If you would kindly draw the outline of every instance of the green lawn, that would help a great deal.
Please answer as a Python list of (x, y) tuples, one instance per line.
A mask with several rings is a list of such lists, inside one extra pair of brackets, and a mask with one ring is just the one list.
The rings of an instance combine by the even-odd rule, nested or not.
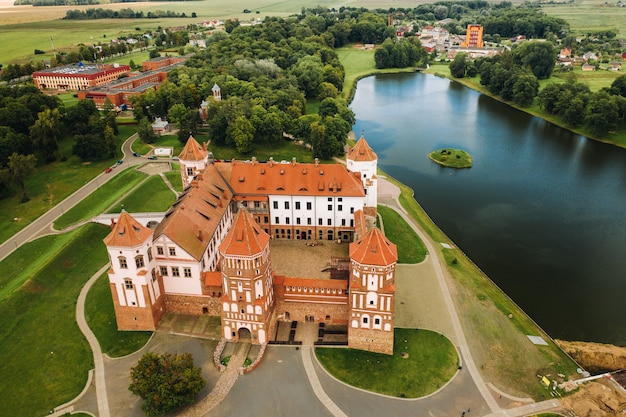
[[(144, 155), (148, 154), (153, 148), (164, 147), (169, 147), (173, 148), (173, 152), (172, 156), (177, 156), (183, 151), (184, 145), (178, 140), (177, 135), (162, 135), (164, 136), (157, 137), (154, 143), (150, 144), (145, 143), (139, 139), (135, 140), (132, 145), (132, 150), (141, 154)], [(200, 143), (201, 142), (200, 138), (196, 137)], [(206, 141), (206, 138), (202, 140)]]
[[(145, 212), (166, 212), (176, 200), (176, 196), (167, 186), (160, 175), (154, 175), (146, 180), (130, 194), (114, 205), (107, 213), (120, 213), (122, 208), (130, 213)], [(178, 176), (180, 180), (180, 174)]]
[(145, 345), (153, 332), (141, 331), (119, 331), (117, 328), (111, 292), (107, 273), (105, 273), (93, 284), (87, 296), (85, 303), (85, 314), (87, 322), (90, 328), (94, 333), (99, 342), (103, 353), (111, 357), (121, 357), (133, 353)]
[(212, 142), (209, 146), (209, 150), (214, 153), (215, 158), (223, 160), (230, 159), (247, 160), (254, 156), (260, 161), (267, 160), (272, 156), (276, 162), (284, 160), (290, 161), (294, 156), (298, 162), (312, 163), (314, 159), (310, 150), (302, 146), (296, 144), (288, 140), (281, 140), (270, 147), (266, 144), (260, 145), (255, 145), (250, 153), (246, 155), (242, 155), (228, 145), (217, 145)]
[(183, 191), (182, 186), (182, 180), (181, 175), (179, 170), (174, 170), (170, 172), (166, 172), (165, 175), (168, 179), (170, 183), (174, 188), (176, 191), (181, 192)]
[(146, 178), (146, 175), (137, 171), (135, 167), (131, 167), (102, 185), (91, 194), (61, 216), (54, 222), (55, 229), (61, 230), (71, 225), (98, 215), (102, 213), (120, 198), (126, 192), (130, 191), (133, 187)]
[[(451, 379), (458, 367), (458, 358), (455, 348), (449, 340), (440, 334), (426, 330), (404, 329), (394, 329), (394, 355), (387, 355), (353, 349), (319, 348), (315, 350), (317, 357), (326, 370), (339, 380), (359, 388), (396, 397), (417, 398), (434, 392)], [(400, 356), (403, 352), (408, 354), (407, 359)]]
[(418, 263), (424, 261), (426, 254), (426, 249), (423, 243), (414, 231), (406, 223), (396, 211), (387, 207), (378, 205), (377, 211), (382, 216), (385, 236), (391, 241), (397, 245), (399, 263)]
[(542, 10), (548, 15), (562, 18), (570, 24), (570, 28), (573, 33), (584, 34), (590, 31), (609, 30), (614, 30), (624, 36), (622, 29), (626, 26), (626, 9), (616, 6), (616, 2), (607, 2), (603, 0), (578, 0), (572, 3), (567, 2), (541, 5)]
[[(93, 355), (75, 321), (76, 301), (83, 284), (108, 261), (102, 240), (111, 229), (102, 225), (90, 224), (65, 236), (48, 236), (19, 248), (0, 264), (1, 276), (6, 276), (8, 270), (21, 262), (26, 257), (37, 265), (30, 267), (26, 262), (22, 274), (15, 274), (12, 279), (23, 285), (0, 299), (0, 315), (2, 322), (0, 333), (0, 390), (2, 394), (1, 417), (27, 417), (47, 415), (52, 408), (68, 401), (81, 392), (87, 381), (88, 370), (93, 368)], [(50, 246), (52, 251), (42, 250)]]

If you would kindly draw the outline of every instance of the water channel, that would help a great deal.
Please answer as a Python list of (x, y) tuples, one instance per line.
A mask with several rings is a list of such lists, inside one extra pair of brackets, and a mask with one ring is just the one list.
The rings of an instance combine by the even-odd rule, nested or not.
[[(424, 74), (373, 75), (360, 81), (351, 106), (358, 118), (354, 130), (359, 136), (362, 132), (379, 157), (379, 167), (415, 190), (415, 198), (444, 232), (499, 286), (554, 338), (612, 343), (626, 346), (626, 150), (586, 139), (519, 111), (450, 80)], [(441, 167), (427, 159), (428, 152), (445, 147), (464, 149), (472, 155), (475, 164), (471, 169), (457, 170)]]

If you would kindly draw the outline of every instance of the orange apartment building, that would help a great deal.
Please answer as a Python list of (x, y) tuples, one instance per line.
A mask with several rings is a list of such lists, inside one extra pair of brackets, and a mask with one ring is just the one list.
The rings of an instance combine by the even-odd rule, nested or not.
[(465, 39), (460, 45), (461, 48), (484, 48), (483, 35), (483, 29), (482, 25), (471, 24), (468, 25)]

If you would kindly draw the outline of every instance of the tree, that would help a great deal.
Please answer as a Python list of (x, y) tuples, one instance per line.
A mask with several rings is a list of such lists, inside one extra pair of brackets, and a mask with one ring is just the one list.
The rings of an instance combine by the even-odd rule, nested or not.
[(458, 52), (449, 66), (451, 75), (456, 78), (461, 78), (465, 77), (468, 66), (468, 57), (466, 53)]
[(252, 145), (254, 137), (254, 127), (250, 121), (244, 116), (238, 116), (233, 123), (227, 130), (233, 141), (238, 152), (242, 154), (246, 154), (252, 150)]
[(301, 88), (305, 93), (308, 98), (313, 98), (317, 97), (319, 87), (323, 79), (324, 74), (322, 62), (318, 56), (305, 56), (297, 61), (292, 70), (293, 75), (296, 77)]
[(25, 178), (33, 172), (36, 167), (37, 158), (32, 154), (24, 155), (14, 153), (8, 158), (7, 167), (10, 180), (18, 186), (22, 193), (21, 203), (29, 201), (24, 182)]
[(151, 59), (155, 58), (160, 57), (160, 54), (158, 50), (156, 49), (152, 49), (149, 54), (149, 58)]
[[(38, 114), (38, 118), (30, 128), (30, 135), (34, 145), (45, 154), (48, 160), (54, 160), (54, 152), (59, 149), (58, 137), (60, 136), (62, 127), (61, 119), (61, 115), (58, 109), (46, 109)], [(63, 156), (61, 153), (61, 157), (63, 160)]]
[(616, 128), (619, 115), (618, 111), (619, 109), (616, 103), (609, 94), (603, 92), (599, 92), (591, 95), (587, 108), (587, 113), (585, 123), (591, 133), (598, 136), (602, 136)]
[(556, 50), (550, 42), (530, 41), (532, 42), (524, 42), (512, 51), (514, 62), (524, 67), (529, 68), (538, 79), (544, 79), (549, 78), (554, 68), (556, 61)]
[(150, 122), (147, 117), (142, 117), (139, 121), (137, 129), (139, 137), (144, 143), (154, 143), (156, 139), (156, 136), (153, 130)]
[(206, 382), (202, 377), (200, 368), (194, 366), (192, 355), (188, 353), (182, 354), (175, 354), (165, 353), (161, 355), (152, 352), (148, 352), (142, 356), (137, 365), (131, 369), (131, 382), (129, 389), (132, 393), (141, 397), (144, 401), (141, 408), (148, 417), (161, 415), (191, 403), (196, 395), (204, 388)]
[(531, 74), (522, 74), (517, 77), (512, 89), (512, 101), (523, 107), (530, 106), (538, 92), (539, 88), (539, 84), (536, 77)]

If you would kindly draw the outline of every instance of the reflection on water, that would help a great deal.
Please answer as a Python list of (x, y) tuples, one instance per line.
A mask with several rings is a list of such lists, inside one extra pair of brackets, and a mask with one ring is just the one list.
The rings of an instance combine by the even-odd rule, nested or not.
[[(592, 340), (626, 345), (626, 310), (621, 304), (626, 291), (626, 150), (588, 140), (448, 80), (422, 74), (396, 74), (370, 77), (360, 81), (352, 107), (358, 117), (354, 132), (364, 131), (365, 136), (379, 156), (381, 168), (413, 188), (416, 198), (443, 231), (471, 257), (485, 272), (554, 337), (575, 340)], [(474, 159), (474, 167), (468, 170), (453, 170), (441, 167), (426, 158), (430, 151), (444, 147), (456, 147), (468, 151)]]

